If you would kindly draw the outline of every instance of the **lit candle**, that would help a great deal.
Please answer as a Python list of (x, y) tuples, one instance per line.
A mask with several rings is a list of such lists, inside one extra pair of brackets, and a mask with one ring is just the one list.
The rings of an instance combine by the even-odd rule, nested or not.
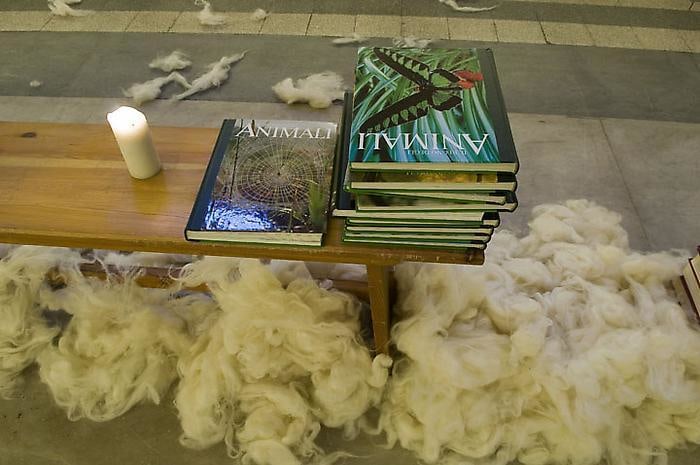
[(150, 130), (145, 117), (140, 111), (130, 107), (123, 106), (106, 115), (131, 176), (138, 179), (145, 179), (153, 176), (161, 170), (161, 164), (152, 140)]

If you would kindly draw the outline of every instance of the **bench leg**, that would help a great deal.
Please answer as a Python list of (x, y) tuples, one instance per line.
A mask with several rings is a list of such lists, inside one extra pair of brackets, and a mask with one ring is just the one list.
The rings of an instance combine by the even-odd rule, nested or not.
[(380, 353), (389, 354), (389, 349), (390, 315), (393, 301), (392, 296), (392, 288), (393, 274), (392, 267), (375, 265), (366, 265), (368, 281), (368, 287), (374, 339), (376, 353)]

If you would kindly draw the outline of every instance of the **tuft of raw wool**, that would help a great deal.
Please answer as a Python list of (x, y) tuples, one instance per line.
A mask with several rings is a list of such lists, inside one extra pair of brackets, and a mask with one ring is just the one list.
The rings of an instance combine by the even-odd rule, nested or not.
[(95, 421), (106, 421), (122, 415), (136, 404), (148, 401), (158, 404), (177, 376), (176, 366), (178, 358), (188, 350), (193, 341), (190, 331), (208, 314), (216, 311), (216, 304), (209, 298), (201, 294), (193, 294), (174, 299), (171, 289), (144, 289), (135, 282), (138, 273), (133, 270), (124, 269), (115, 274), (109, 274), (106, 281), (83, 277), (79, 272), (69, 273), (65, 289), (41, 292), (40, 301), (49, 310), (63, 310), (72, 316), (56, 345), (47, 346), (37, 358), (40, 378), (49, 388), (57, 404), (64, 409), (70, 421), (85, 418)]
[(31, 82), (30, 80), (29, 86), (33, 88), (37, 88), (43, 85), (43, 82), (38, 80), (32, 80)]
[(21, 372), (34, 362), (37, 355), (49, 344), (59, 331), (57, 327), (49, 327), (42, 317), (42, 307), (37, 303), (39, 292), (46, 286), (45, 275), (52, 268), (57, 267), (61, 270), (76, 266), (81, 260), (79, 254), (68, 249), (25, 246), (7, 249), (0, 261), (0, 397), (7, 398), (14, 396), (21, 382)]
[(341, 76), (333, 71), (326, 71), (293, 81), (292, 78), (288, 78), (275, 84), (272, 88), (278, 98), (288, 104), (299, 103), (308, 103), (313, 108), (327, 108), (336, 100), (342, 100), (344, 95), (345, 85)]
[(90, 10), (77, 10), (69, 6), (71, 4), (75, 4), (80, 3), (81, 0), (48, 0), (48, 6), (52, 14), (54, 15), (66, 17), (67, 16), (72, 16), (77, 17), (90, 15), (94, 12)]
[(421, 39), (411, 36), (407, 36), (405, 37), (397, 37), (392, 40), (394, 46), (404, 48), (416, 48), (423, 49), (427, 47), (435, 41), (431, 39)]
[(332, 40), (333, 45), (341, 45), (361, 43), (367, 42), (368, 38), (361, 35), (357, 33), (354, 33), (349, 36), (337, 38)]
[(269, 13), (263, 9), (261, 8), (257, 8), (251, 15), (251, 19), (254, 21), (262, 21), (268, 17)]
[(437, 0), (442, 4), (446, 5), (456, 11), (463, 12), (480, 12), (489, 11), (494, 9), (499, 5), (495, 5), (487, 7), (480, 7), (460, 6), (456, 0)]
[(222, 14), (213, 12), (210, 2), (206, 0), (195, 0), (194, 3), (196, 6), (200, 6), (204, 7), (200, 11), (197, 16), (200, 24), (206, 26), (220, 26), (226, 24), (226, 16)]
[(176, 50), (166, 56), (159, 56), (150, 62), (148, 66), (152, 69), (158, 69), (169, 73), (175, 70), (180, 70), (189, 67), (192, 63), (184, 52)]
[(618, 215), (587, 200), (535, 207), (528, 235), (521, 239), (506, 231), (494, 234), (483, 267), (405, 264), (397, 268), (400, 319), (391, 333), (399, 353), (381, 409), (379, 423), (372, 432), (384, 431), (390, 446), (398, 442), (428, 463), (453, 463), (504, 464), (517, 460), (524, 464), (614, 465), (662, 463), (667, 450), (687, 442), (700, 443), (700, 333), (691, 327), (669, 288), (669, 280), (678, 275), (686, 259), (670, 253), (644, 254), (630, 250)]
[[(221, 310), (207, 320), (188, 354), (180, 359), (178, 367), (181, 378), (175, 399), (183, 431), (180, 442), (187, 447), (204, 448), (223, 441), (230, 455), (248, 463), (263, 465), (297, 465), (308, 460), (323, 459), (327, 464), (341, 457), (340, 453), (326, 456), (314, 442), (321, 426), (342, 427), (349, 437), (358, 433), (358, 421), (368, 409), (378, 404), (387, 378), (391, 358), (381, 355), (372, 360), (368, 350), (359, 340), (358, 302), (351, 296), (320, 288), (298, 262), (286, 271), (283, 262), (278, 262), (273, 270), (257, 261), (207, 257), (184, 268), (182, 279), (186, 286), (208, 285)], [(292, 279), (286, 286), (275, 275)]]
[(126, 96), (132, 98), (136, 105), (140, 105), (146, 102), (156, 99), (161, 93), (164, 86), (172, 82), (176, 82), (188, 90), (191, 86), (183, 76), (177, 72), (171, 72), (168, 76), (155, 78), (151, 80), (141, 83), (136, 83), (122, 92)]
[(213, 63), (208, 66), (208, 71), (193, 80), (188, 90), (174, 96), (173, 99), (177, 100), (181, 100), (195, 94), (209, 89), (213, 87), (218, 87), (229, 78), (229, 73), (231, 66), (244, 58), (247, 52), (247, 51), (222, 58), (217, 62)]

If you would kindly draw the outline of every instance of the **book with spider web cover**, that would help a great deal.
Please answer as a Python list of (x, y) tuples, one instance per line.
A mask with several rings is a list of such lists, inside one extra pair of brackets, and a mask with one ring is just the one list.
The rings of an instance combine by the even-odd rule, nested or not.
[(337, 137), (337, 124), (329, 122), (284, 121), (251, 119), (224, 120), (213, 154), (206, 171), (185, 231), (185, 237), (189, 240), (222, 241), (264, 244), (280, 244), (320, 246), (326, 227), (331, 194)]

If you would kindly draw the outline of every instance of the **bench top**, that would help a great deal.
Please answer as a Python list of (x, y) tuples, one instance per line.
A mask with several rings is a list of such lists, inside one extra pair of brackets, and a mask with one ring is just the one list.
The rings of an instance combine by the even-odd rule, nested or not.
[(163, 171), (146, 181), (130, 178), (109, 125), (0, 122), (0, 242), (51, 246), (262, 258), (381, 265), (392, 265), (404, 261), (473, 264), (483, 264), (483, 250), (462, 252), (349, 245), (341, 241), (343, 221), (337, 218), (330, 219), (323, 247), (257, 245), (185, 241), (184, 230), (217, 136), (219, 129), (152, 127), (153, 138), (163, 165)]

